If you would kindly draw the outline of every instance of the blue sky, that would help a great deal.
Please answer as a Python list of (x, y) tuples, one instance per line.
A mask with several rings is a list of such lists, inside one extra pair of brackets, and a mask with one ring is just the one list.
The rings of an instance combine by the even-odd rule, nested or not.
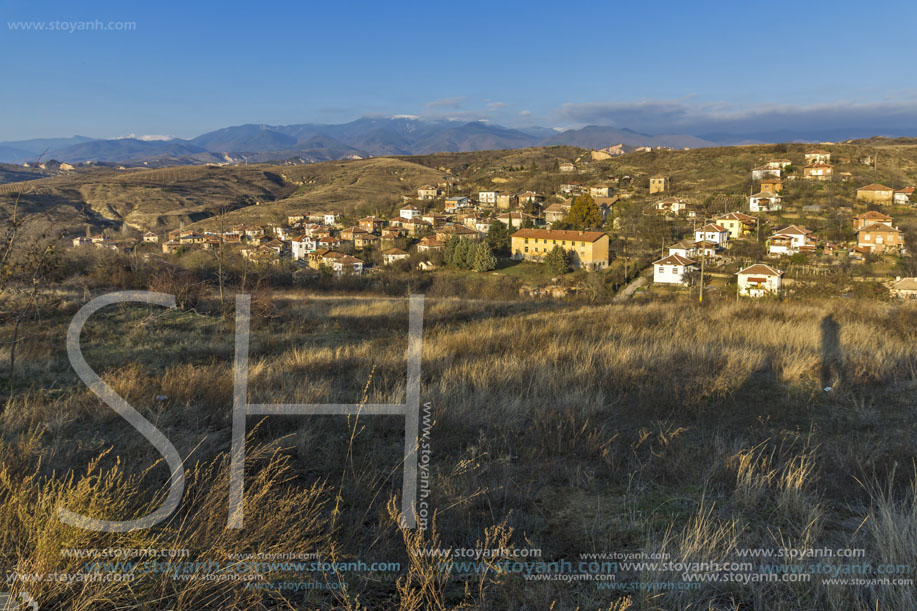
[[(594, 123), (654, 132), (774, 129), (823, 123), (917, 130), (917, 4), (910, 2), (855, 3), (847, 2), (616, 2), (575, 3), (503, 0), (458, 2), (270, 2), (64, 2), (60, 0), (0, 0), (5, 23), (0, 33), (0, 78), (5, 85), (0, 140), (77, 135), (116, 137), (134, 133), (191, 137), (216, 128), (245, 123), (340, 123), (366, 115), (409, 114), (433, 118), (484, 119), (510, 126), (574, 127)], [(15, 29), (18, 22), (96, 22), (135, 22), (135, 29), (118, 31), (42, 31)]]

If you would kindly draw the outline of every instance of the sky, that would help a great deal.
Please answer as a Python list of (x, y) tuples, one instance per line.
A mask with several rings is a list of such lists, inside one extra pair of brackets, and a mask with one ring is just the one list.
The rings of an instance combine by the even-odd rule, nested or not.
[(538, 126), (566, 128), (597, 124), (653, 133), (700, 133), (840, 127), (917, 132), (917, 3), (900, 1), (869, 3), (807, 1), (761, 3), (713, 0), (704, 3), (603, 1), (570, 3), (536, 0), (388, 2), (246, 2), (198, 0), (142, 2), (35, 0), (0, 0), (5, 25), (0, 26), (0, 77), (4, 90), (0, 126), (0, 141), (62, 136), (121, 137), (129, 134), (192, 137), (214, 129), (241, 124), (343, 123), (367, 115), (397, 115), (488, 121), (513, 127)]

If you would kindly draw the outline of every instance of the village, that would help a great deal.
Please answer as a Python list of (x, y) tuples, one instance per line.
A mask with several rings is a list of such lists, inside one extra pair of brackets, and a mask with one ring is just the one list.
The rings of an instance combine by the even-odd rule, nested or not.
[[(550, 286), (525, 285), (519, 292), (532, 296), (568, 296), (578, 289), (563, 279), (568, 272), (599, 273), (622, 266), (624, 279), (617, 288), (630, 284), (629, 294), (646, 297), (726, 293), (741, 297), (782, 297), (794, 291), (787, 269), (812, 277), (869, 263), (873, 271), (859, 275), (880, 282), (895, 297), (917, 296), (917, 278), (900, 272), (899, 258), (908, 255), (905, 233), (895, 224), (900, 214), (911, 215), (914, 186), (856, 185), (852, 171), (835, 172), (831, 151), (809, 148), (797, 159), (773, 157), (750, 169), (751, 192), (743, 197), (700, 198), (677, 195), (670, 175), (630, 176), (598, 176), (583, 169), (589, 158), (556, 164), (553, 170), (564, 179), (551, 191), (507, 191), (466, 187), (448, 175), (441, 184), (423, 184), (392, 213), (359, 217), (341, 212), (313, 211), (287, 215), (285, 222), (215, 226), (216, 219), (160, 234), (150, 231), (130, 240), (88, 233), (72, 240), (74, 248), (92, 246), (128, 252), (139, 251), (179, 255), (196, 250), (233, 251), (253, 265), (286, 266), (299, 275), (326, 273), (336, 276), (373, 274), (387, 268), (432, 273), (454, 267), (487, 273), (511, 262), (549, 268)], [(835, 207), (829, 219), (811, 198), (785, 195), (804, 184), (809, 191), (829, 185), (848, 199)], [(658, 227), (661, 242), (650, 247), (637, 245), (636, 214), (641, 225)], [(805, 226), (808, 217), (833, 228), (826, 236)], [(875, 164), (873, 156), (841, 163)]]

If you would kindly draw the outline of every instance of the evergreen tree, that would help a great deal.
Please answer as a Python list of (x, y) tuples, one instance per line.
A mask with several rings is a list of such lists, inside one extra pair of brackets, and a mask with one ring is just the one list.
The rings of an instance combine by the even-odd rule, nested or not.
[(491, 225), (486, 236), (486, 241), (493, 253), (498, 253), (504, 255), (509, 253), (511, 232), (508, 226), (496, 219)]
[(597, 229), (601, 228), (603, 221), (597, 205), (592, 197), (588, 194), (584, 194), (574, 198), (570, 211), (564, 219), (571, 229), (578, 230)]
[(473, 256), (472, 269), (477, 272), (485, 272), (495, 269), (497, 262), (490, 246), (486, 241), (482, 241), (475, 246)]
[(566, 274), (569, 270), (569, 257), (567, 251), (560, 246), (555, 246), (545, 257), (544, 262), (548, 269), (552, 274), (559, 275)]

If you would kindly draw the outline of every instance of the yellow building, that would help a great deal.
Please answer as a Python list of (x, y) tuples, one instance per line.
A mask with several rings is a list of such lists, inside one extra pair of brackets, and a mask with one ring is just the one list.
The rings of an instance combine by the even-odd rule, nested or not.
[(719, 216), (714, 219), (715, 223), (728, 230), (730, 239), (739, 239), (754, 234), (757, 222), (755, 217), (739, 212), (733, 212)]
[(669, 184), (669, 177), (662, 175), (655, 175), (650, 178), (649, 185), (649, 193), (652, 194), (667, 191)]
[(877, 203), (883, 203), (892, 204), (894, 196), (894, 189), (878, 184), (871, 184), (857, 189), (856, 194), (856, 199), (863, 201)]
[(522, 229), (511, 235), (511, 247), (513, 258), (536, 261), (541, 260), (558, 245), (570, 254), (571, 265), (576, 268), (583, 267), (590, 269), (603, 269), (608, 266), (609, 256), (609, 238), (606, 233), (599, 231)]

